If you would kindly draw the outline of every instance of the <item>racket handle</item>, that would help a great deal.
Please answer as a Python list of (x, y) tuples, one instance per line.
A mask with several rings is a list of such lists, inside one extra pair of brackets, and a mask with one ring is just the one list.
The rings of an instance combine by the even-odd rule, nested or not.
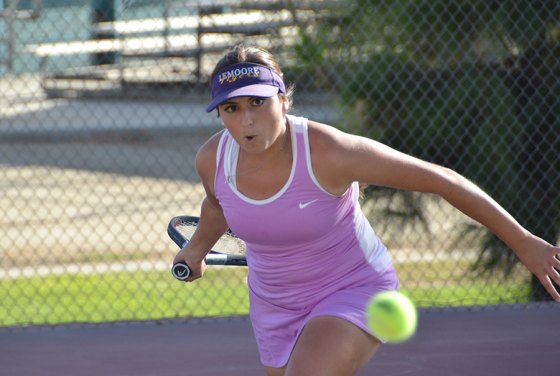
[[(247, 266), (247, 261), (245, 255), (232, 255), (215, 253), (213, 254), (208, 254), (205, 258), (205, 263), (208, 265), (220, 265), (243, 266)], [(188, 279), (191, 274), (191, 270), (189, 266), (184, 262), (178, 262), (172, 266), (172, 275), (177, 279), (183, 281)]]
[(247, 266), (247, 261), (245, 255), (234, 255), (228, 254), (212, 253), (205, 256), (205, 261), (207, 265), (220, 265), (241, 266)]
[(177, 279), (183, 281), (189, 278), (191, 271), (190, 267), (185, 263), (183, 262), (178, 262), (173, 265), (171, 271), (173, 276)]

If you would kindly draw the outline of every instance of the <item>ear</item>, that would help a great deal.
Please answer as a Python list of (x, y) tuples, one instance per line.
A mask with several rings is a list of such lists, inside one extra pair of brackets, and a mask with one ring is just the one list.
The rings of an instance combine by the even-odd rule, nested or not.
[(284, 115), (286, 115), (288, 113), (289, 109), (289, 101), (286, 96), (282, 95), (281, 94), (280, 99), (282, 103), (282, 110)]

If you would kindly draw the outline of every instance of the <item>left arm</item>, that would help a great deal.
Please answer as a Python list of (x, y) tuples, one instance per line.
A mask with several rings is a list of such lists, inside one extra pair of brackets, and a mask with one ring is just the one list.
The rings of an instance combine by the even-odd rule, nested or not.
[(554, 288), (553, 281), (560, 285), (560, 259), (560, 247), (556, 247), (537, 237), (521, 226), (508, 212), (480, 188), (461, 175), (447, 168), (406, 155), (378, 142), (366, 138), (348, 134), (327, 126), (311, 122), (310, 129), (310, 137), (313, 156), (313, 167), (318, 179), (327, 189), (336, 194), (343, 193), (353, 181), (358, 181), (402, 190), (433, 193), (439, 195), (456, 208), (492, 231), (512, 249), (527, 268), (538, 277), (542, 284), (556, 301), (560, 302), (560, 293)]

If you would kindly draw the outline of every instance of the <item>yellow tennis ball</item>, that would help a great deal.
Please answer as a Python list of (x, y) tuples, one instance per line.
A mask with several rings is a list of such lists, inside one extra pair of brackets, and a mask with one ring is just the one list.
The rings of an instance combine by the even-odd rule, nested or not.
[(397, 291), (384, 291), (372, 297), (368, 306), (368, 324), (374, 335), (381, 340), (391, 343), (397, 343), (406, 341), (415, 333), (417, 326), (417, 312), (416, 308), (409, 298)]

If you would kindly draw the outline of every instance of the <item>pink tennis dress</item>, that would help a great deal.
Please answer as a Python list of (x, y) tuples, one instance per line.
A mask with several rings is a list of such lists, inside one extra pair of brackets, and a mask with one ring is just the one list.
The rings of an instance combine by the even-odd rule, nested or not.
[(359, 202), (359, 188), (356, 182), (341, 196), (332, 195), (320, 186), (312, 170), (306, 118), (288, 116), (292, 141), (293, 163), (289, 179), (276, 195), (264, 200), (255, 200), (247, 197), (237, 190), (235, 180), (239, 146), (227, 131), (223, 133), (218, 147), (215, 192), (231, 230), (246, 242), (249, 267), (248, 283), (250, 295), (250, 315), (262, 363), (270, 367), (281, 367), (286, 365), (298, 337), (307, 322), (316, 316), (335, 316), (351, 322), (371, 334), (367, 325), (366, 310), (368, 300), (379, 291), (398, 289), (398, 282), (390, 256), (362, 212)]

